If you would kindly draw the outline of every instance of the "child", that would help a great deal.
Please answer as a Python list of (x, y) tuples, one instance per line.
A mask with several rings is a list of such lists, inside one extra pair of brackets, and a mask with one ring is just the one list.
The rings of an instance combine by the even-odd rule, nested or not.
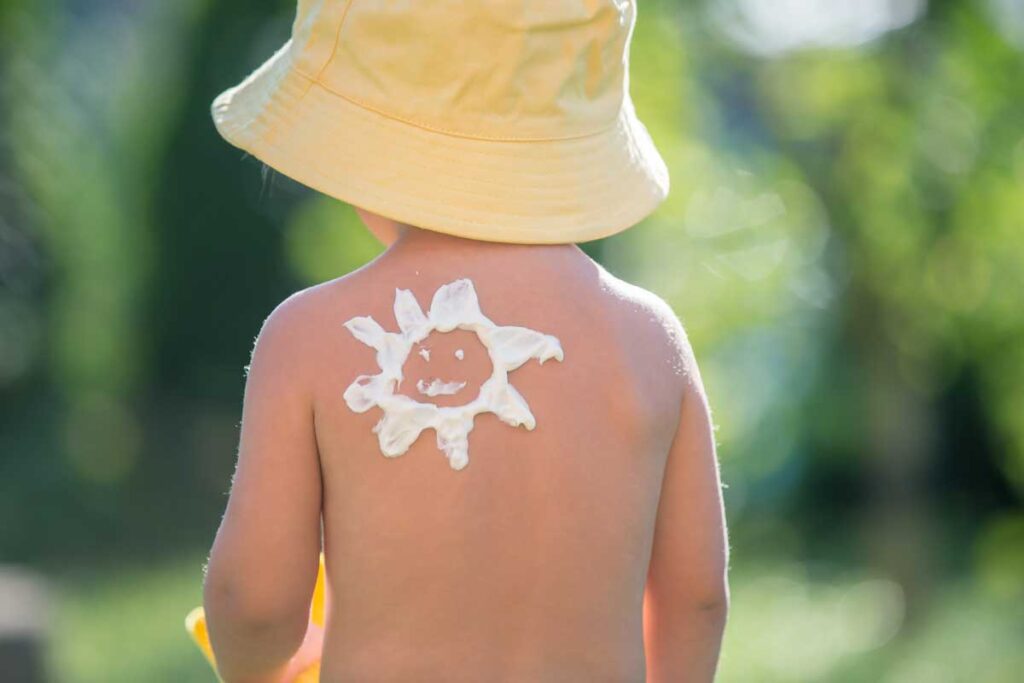
[[(668, 192), (667, 170), (628, 98), (628, 47), (636, 16), (632, 0), (580, 0), (556, 3), (459, 2), (397, 3), (378, 0), (299, 2), (291, 40), (247, 79), (214, 100), (213, 117), (223, 137), (285, 174), (355, 206), (367, 228), (388, 247), (382, 255), (354, 273), (295, 293), (272, 310), (258, 336), (247, 375), (237, 467), (225, 515), (212, 548), (204, 583), (204, 606), (219, 675), (228, 683), (288, 682), (313, 664), (321, 681), (712, 681), (728, 606), (726, 537), (711, 418), (696, 361), (681, 325), (667, 304), (651, 293), (616, 279), (575, 244), (625, 230), (652, 211)], [(325, 627), (309, 620), (321, 549), (326, 565)]]

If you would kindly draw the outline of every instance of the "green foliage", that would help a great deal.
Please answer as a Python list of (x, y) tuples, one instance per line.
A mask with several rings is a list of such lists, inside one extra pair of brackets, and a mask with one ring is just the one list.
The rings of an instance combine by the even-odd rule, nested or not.
[(53, 581), (57, 607), (54, 617), (53, 646), (49, 659), (55, 680), (71, 683), (124, 683), (142, 681), (157, 683), (180, 683), (184, 681), (213, 681), (207, 662), (185, 633), (183, 606), (201, 605), (202, 555), (190, 554), (155, 566), (128, 564), (102, 567), (102, 571), (62, 573)]
[(310, 285), (339, 277), (360, 267), (374, 258), (383, 251), (383, 247), (364, 227), (355, 211), (348, 205), (328, 197), (316, 197), (307, 201), (297, 208), (288, 224), (285, 245), (289, 263), (298, 278)]

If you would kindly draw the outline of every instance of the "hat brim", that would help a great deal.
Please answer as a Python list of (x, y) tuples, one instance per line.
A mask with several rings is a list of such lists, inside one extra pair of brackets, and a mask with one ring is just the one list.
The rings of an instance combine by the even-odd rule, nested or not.
[(643, 124), (638, 120), (628, 92), (615, 125), (604, 131), (576, 138), (543, 140), (488, 140), (445, 133), (393, 118), (346, 99), (293, 67), (291, 40), (239, 84), (218, 95), (211, 106), (215, 126), (224, 139), (298, 182), (343, 201), (408, 224), (471, 239), (521, 243), (587, 242), (625, 230), (649, 215), (669, 193), (668, 171)]

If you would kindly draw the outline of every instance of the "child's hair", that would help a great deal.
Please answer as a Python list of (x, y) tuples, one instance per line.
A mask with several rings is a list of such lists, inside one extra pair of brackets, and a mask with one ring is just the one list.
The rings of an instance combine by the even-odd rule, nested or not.
[(275, 170), (266, 163), (261, 162), (262, 169), (261, 173), (263, 180), (263, 184), (261, 188), (260, 196), (262, 199), (263, 192), (269, 184), (272, 189), (275, 174)]
[(268, 175), (272, 181), (273, 178), (274, 170), (262, 162), (260, 162), (260, 166), (264, 169), (259, 174), (263, 176), (263, 182), (267, 182), (266, 181)]

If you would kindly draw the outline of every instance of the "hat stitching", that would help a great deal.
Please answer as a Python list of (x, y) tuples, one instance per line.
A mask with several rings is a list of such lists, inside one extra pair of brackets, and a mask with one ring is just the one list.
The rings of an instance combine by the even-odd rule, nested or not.
[[(289, 113), (293, 110), (293, 106), (289, 105), (280, 98), (271, 99), (271, 105), (257, 113), (254, 119), (249, 121), (247, 125), (243, 126), (243, 129), (248, 129), (249, 125), (261, 120), (264, 128), (268, 125), (273, 125), (266, 119), (271, 119), (283, 117), (287, 120), (289, 119)], [(627, 128), (621, 131), (630, 142), (630, 146), (636, 155), (641, 156), (638, 146), (642, 146), (641, 142), (633, 137), (633, 132)], [(254, 137), (267, 145), (287, 153), (287, 147), (281, 144), (272, 143), (261, 135), (250, 136), (250, 140)], [(472, 194), (483, 197), (489, 195), (488, 191), (475, 190), (464, 186), (463, 190), (468, 191)], [(612, 176), (604, 178), (602, 184), (609, 185), (619, 180)], [(475, 182), (486, 181), (475, 176), (459, 176), (465, 180), (470, 180)], [(484, 156), (491, 157), (501, 157), (506, 156), (492, 150)], [(414, 208), (418, 205), (404, 203), (394, 199), (394, 203), (399, 203), (410, 208)], [(468, 221), (480, 225), (487, 225), (490, 224), (477, 221)], [(415, 165), (421, 165), (414, 159), (407, 161)], [(515, 215), (524, 216), (529, 214), (512, 214)], [(379, 116), (387, 116), (374, 112)], [(654, 191), (653, 195), (658, 195), (657, 191)], [(429, 171), (429, 166), (423, 165)], [(623, 206), (624, 209), (628, 209), (628, 206)], [(515, 157), (515, 155), (507, 155), (510, 157)], [(369, 187), (373, 185), (361, 185)], [(630, 158), (634, 158), (633, 154)]]
[(389, 113), (361, 100), (337, 91), (317, 77), (312, 76), (293, 66), (292, 70), (309, 81), (308, 89), (311, 85), (315, 84), (334, 95), (361, 107), (375, 112), (390, 119), (417, 126), (424, 129), (449, 135), (473, 140), (492, 141), (527, 142), (553, 141), (577, 139), (599, 135), (606, 132), (617, 124), (617, 119), (610, 124), (598, 130), (581, 134), (557, 137), (499, 136), (486, 136), (472, 135), (451, 129), (445, 128)]
[[(628, 141), (631, 148), (636, 148), (638, 143), (633, 137), (630, 130), (625, 128), (621, 130), (622, 137)], [(283, 112), (275, 112), (268, 109), (257, 114), (257, 118), (263, 118), (279, 116), (284, 116)], [(465, 180), (470, 180), (474, 182), (490, 182), (480, 178), (474, 174), (468, 174), (460, 177)], [(431, 169), (428, 165), (419, 164), (416, 159), (408, 159), (406, 163), (420, 166), (425, 169)], [(611, 184), (619, 181), (618, 179), (612, 176), (608, 176), (603, 179), (604, 184)], [(506, 156), (489, 149), (489, 152), (483, 154), (484, 157), (489, 157)], [(539, 173), (532, 176), (524, 176), (527, 177), (541, 177), (546, 174)], [(496, 182), (492, 183), (498, 187), (508, 183)], [(484, 195), (487, 192), (475, 191), (474, 194)], [(271, 109), (276, 110), (281, 107), (276, 106)], [(373, 113), (384, 116), (378, 112)], [(507, 156), (513, 157), (516, 155), (509, 155)], [(551, 188), (556, 190), (559, 188)]]
[[(383, 200), (389, 205), (421, 211), (426, 208), (421, 205), (407, 202), (398, 198), (381, 195), (374, 191), (373, 183), (361, 183), (356, 181), (351, 184), (362, 188), (368, 194)], [(494, 222), (485, 222), (462, 217), (451, 219), (452, 223), (459, 223), (486, 228), (494, 227)], [(625, 203), (620, 205), (618, 211), (606, 215), (610, 223), (636, 209), (636, 207)], [(324, 187), (332, 185), (334, 180), (314, 166), (307, 166), (306, 171), (313, 174), (321, 181)], [(265, 146), (273, 149), (287, 152), (287, 148), (281, 145), (270, 142), (263, 138)], [(524, 225), (516, 229), (525, 232), (540, 232), (550, 230), (549, 226), (534, 230)], [(336, 196), (323, 190), (318, 190), (329, 196)], [(644, 219), (652, 211), (648, 211), (642, 215)], [(444, 218), (438, 214), (431, 212), (436, 218)], [(374, 210), (374, 207), (366, 206), (369, 210)], [(341, 200), (347, 203), (354, 203), (347, 200)], [(652, 193), (656, 197), (661, 193)]]
[[(624, 110), (620, 109), (615, 125), (594, 135), (605, 135), (618, 133), (618, 136), (628, 143), (630, 148), (636, 148), (636, 142), (627, 126), (623, 123)], [(492, 147), (484, 150), (460, 150), (456, 153), (463, 155), (479, 155), (484, 158), (489, 159), (504, 157), (519, 159), (520, 155), (512, 153), (507, 154)], [(573, 141), (581, 138), (571, 138), (569, 139), (557, 139), (538, 141), (543, 142), (559, 143)], [(386, 115), (374, 110), (366, 109), (374, 114), (392, 120)], [(289, 120), (289, 115), (282, 112), (275, 115)], [(460, 136), (448, 136), (462, 139), (477, 140), (474, 138), (464, 138)], [(592, 144), (579, 150), (582, 151), (593, 148)], [(437, 133), (438, 131), (420, 128), (430, 133)], [(361, 107), (358, 103), (352, 102), (354, 106)], [(257, 114), (257, 117), (263, 116), (263, 112)], [(292, 108), (285, 105), (286, 110)], [(409, 163), (416, 163), (413, 159)]]
[[(285, 103), (281, 98), (275, 98), (271, 107), (265, 107), (256, 113), (255, 117), (244, 123), (240, 128), (246, 130), (258, 121), (262, 120), (264, 127), (271, 125), (267, 119), (282, 118), (291, 124), (291, 116), (289, 112), (294, 113), (295, 101), (290, 105)], [(634, 133), (627, 124), (612, 132), (622, 138), (631, 150), (631, 165), (643, 166), (643, 164), (637, 164), (637, 160), (644, 155), (640, 148), (644, 146), (641, 140), (634, 137)], [(491, 147), (486, 153), (482, 153), (484, 157), (499, 157), (504, 156), (515, 157), (515, 154), (504, 154)], [(374, 115), (388, 118), (387, 116), (361, 107), (354, 103), (350, 103), (355, 106)], [(482, 180), (475, 175), (467, 175), (462, 178), (476, 182)], [(617, 181), (614, 177), (609, 177), (604, 180), (609, 184)], [(623, 124), (622, 117), (622, 109), (616, 126)], [(408, 163), (418, 165), (416, 159), (409, 159)], [(476, 190), (475, 194), (483, 195), (488, 193)], [(463, 150), (457, 154), (466, 154), (468, 150)], [(288, 87), (285, 87), (282, 94), (287, 91)], [(306, 94), (305, 90), (300, 98)], [(556, 139), (556, 143), (563, 142)], [(429, 166), (423, 167), (429, 170)], [(544, 174), (536, 174), (541, 177)]]
[[(531, 137), (523, 135), (473, 135), (449, 128), (445, 128), (385, 112), (370, 103), (355, 97), (340, 92), (323, 81), (321, 77), (329, 64), (334, 57), (332, 56), (321, 70), (321, 74), (312, 77), (297, 67), (295, 61), (290, 59), (290, 70), (306, 80), (306, 86), (299, 98), (303, 98), (313, 84), (320, 86), (332, 94), (394, 121), (400, 121), (423, 129), (473, 140), (503, 141), (510, 142), (541, 142), (561, 140), (570, 140), (599, 135), (615, 127), (618, 122), (617, 115), (610, 124), (601, 129), (576, 135), (566, 135), (559, 137)], [(625, 100), (625, 89), (623, 97)]]
[(339, 21), (334, 40), (329, 56), (320, 68), (316, 76), (313, 80), (320, 83), (320, 79), (326, 69), (334, 59), (340, 39), (340, 35), (346, 20), (347, 16), (352, 5), (357, 0), (348, 0)]

